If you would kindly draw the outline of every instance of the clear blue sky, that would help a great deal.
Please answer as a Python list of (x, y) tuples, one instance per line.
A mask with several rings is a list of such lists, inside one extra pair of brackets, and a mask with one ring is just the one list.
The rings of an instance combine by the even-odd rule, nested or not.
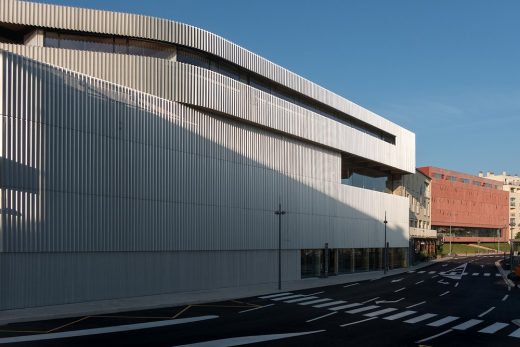
[(45, 0), (44, 2), (144, 14), (166, 18), (197, 26), (222, 36), (347, 98), (415, 132), (417, 144), (417, 166), (433, 165), (474, 174), (480, 170), (520, 174), (520, 89), (520, 1), (446, 0), (362, 0), (357, 1), (297, 0), (292, 1), (270, 0), (152, 0), (141, 1), (118, 0)]

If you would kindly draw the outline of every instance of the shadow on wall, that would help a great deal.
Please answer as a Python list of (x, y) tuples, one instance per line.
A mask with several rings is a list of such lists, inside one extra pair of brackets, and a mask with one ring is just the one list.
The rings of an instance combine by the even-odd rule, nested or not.
[[(383, 223), (349, 204), (349, 199), (365, 207), (368, 199), (383, 212), (386, 200), (389, 206), (400, 198), (339, 184), (340, 157), (338, 153), (226, 118), (192, 109), (188, 107), (102, 81), (64, 71), (4, 52), (5, 85), (23, 84), (39, 86), (27, 97), (21, 88), (4, 89), (8, 119), (26, 119), (30, 122), (3, 122), (4, 144), (16, 147), (2, 158), (1, 182), (2, 194), (0, 253), (0, 280), (4, 283), (0, 297), (0, 309), (256, 284), (276, 281), (278, 229), (274, 212), (280, 200), (287, 213), (283, 218), (284, 280), (300, 277), (300, 248), (322, 248), (327, 241), (330, 248), (375, 247), (383, 244)], [(390, 246), (408, 247), (407, 230), (396, 224), (389, 230)], [(8, 156), (17, 151), (33, 153), (19, 162)], [(29, 106), (17, 107), (27, 101)]]

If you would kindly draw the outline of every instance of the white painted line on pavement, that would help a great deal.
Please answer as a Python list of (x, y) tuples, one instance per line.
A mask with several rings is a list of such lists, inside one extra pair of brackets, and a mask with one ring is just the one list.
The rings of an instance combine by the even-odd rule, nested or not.
[(459, 286), (459, 282), (457, 282), (454, 286), (454, 287), (458, 287)]
[(399, 282), (403, 280), (403, 278), (399, 278), (399, 279), (392, 280), (391, 283), (394, 283)]
[(509, 295), (507, 293), (502, 299), (502, 301), (506, 301), (508, 299)]
[(439, 275), (435, 275), (431, 277), (433, 279), (437, 277), (439, 277)]
[(358, 321), (354, 322), (341, 325), (339, 326), (342, 327), (348, 326), (352, 325), (357, 324), (368, 321), (375, 319), (377, 319), (377, 317), (373, 317), (365, 319)]
[(378, 316), (398, 310), (395, 308), (386, 308), (384, 309), (373, 312), (364, 314), (364, 316), (370, 317), (374, 317)]
[(425, 273), (427, 271), (421, 270), (423, 271), (418, 271), (419, 274)]
[(272, 295), (262, 296), (258, 298), (265, 299), (270, 299), (275, 297), (284, 296), (290, 295), (294, 293), (288, 292), (285, 293), (273, 294)]
[(353, 283), (355, 284), (351, 284), (343, 286), (345, 288), (357, 285), (359, 285), (359, 283)]
[(405, 323), (414, 324), (437, 316), (437, 314), (427, 313), (420, 316), (404, 321)]
[(377, 297), (370, 299), (363, 302), (360, 304), (365, 304), (372, 301), (379, 299), (381, 297)]
[(472, 276), (477, 276), (481, 273), (473, 273)]
[(422, 302), (405, 307), (408, 308), (412, 308), (423, 304), (427, 302), (426, 301), (422, 301)]
[(484, 273), (484, 277), (490, 277), (490, 273)]
[(397, 290), (394, 291), (394, 293), (400, 292), (401, 291), (405, 289), (406, 289), (406, 287), (402, 287), (404, 288), (401, 288)]
[(333, 299), (325, 298), (321, 298), (323, 299), (311, 300), (313, 301), (303, 302), (299, 303), (299, 305), (310, 305), (319, 303), (321, 302), (330, 301)]
[(415, 285), (419, 284), (424, 282), (424, 280), (423, 280), (416, 282)]
[(280, 301), (289, 299), (298, 298), (304, 297), (304, 295), (298, 294), (294, 295), (287, 296), (281, 297), (279, 297), (271, 299), (271, 300), (276, 301)]
[(495, 308), (496, 307), (491, 307), (491, 308), (485, 311), (479, 315), (477, 316), (480, 318), (481, 318), (487, 314), (488, 313), (494, 310)]
[(480, 333), (483, 333), (492, 334), (508, 326), (510, 324), (505, 323), (497, 322), (483, 329), (479, 330)]
[(466, 276), (470, 274), (468, 272), (464, 272), (462, 275), (462, 276)]
[(334, 312), (333, 312), (317, 317), (306, 321), (307, 323), (315, 321), (320, 319), (325, 318), (332, 315), (337, 314), (337, 311), (336, 311)]
[(340, 301), (335, 301), (322, 304), (312, 306), (315, 308), (320, 308), (324, 307), (337, 305), (345, 303), (347, 301), (338, 300)]
[(274, 304), (267, 304), (269, 305), (265, 305), (263, 306), (257, 307), (250, 309), (245, 310), (238, 312), (239, 314), (248, 312), (264, 308), (272, 306), (274, 306)]
[(496, 273), (495, 276), (497, 277), (501, 277), (501, 274), (500, 273)]
[(446, 282), (442, 280), (440, 280), (436, 283), (440, 283), (445, 285), (449, 285), (450, 283), (451, 282)]
[(357, 303), (351, 303), (353, 304), (349, 304), (335, 307), (329, 308), (329, 310), (333, 310), (335, 311), (344, 309), (354, 307), (361, 306), (361, 304)]
[(446, 317), (428, 324), (426, 325), (436, 327), (441, 326), (456, 320), (460, 318), (459, 317), (449, 316)]
[(447, 291), (443, 293), (438, 296), (443, 296), (451, 292), (449, 291)]
[(446, 334), (451, 332), (452, 330), (450, 329), (443, 332), (429, 337), (415, 342), (415, 343), (419, 343), (417, 344), (424, 342), (434, 339), (438, 337)]
[(414, 273), (417, 271), (413, 270), (409, 270), (411, 271), (408, 271), (408, 273)]
[(429, 271), (428, 274), (434, 274), (437, 272), (435, 271)]
[(416, 311), (405, 311), (398, 313), (384, 318), (382, 319), (389, 320), (394, 320), (411, 315), (417, 313)]
[(326, 331), (327, 330), (318, 330), (316, 331), (303, 332), (280, 334), (261, 335), (247, 336), (235, 337), (201, 342), (190, 344), (180, 345), (175, 346), (177, 347), (214, 347), (235, 346), (244, 345), (263, 342), (276, 340), (318, 333)]
[(452, 327), (452, 329), (459, 330), (467, 330), (467, 329), (479, 324), (484, 321), (482, 320), (475, 319), (471, 319), (454, 327)]
[(379, 306), (377, 305), (372, 305), (364, 307), (363, 307), (347, 311), (345, 313), (354, 314), (379, 308)]
[(447, 267), (449, 265), (447, 264), (443, 264), (442, 267)]
[(218, 318), (220, 316), (212, 315), (205, 315), (207, 316), (202, 316), (179, 319), (157, 321), (151, 322), (131, 324), (98, 328), (68, 331), (63, 332), (42, 334), (19, 336), (3, 338), (0, 338), (0, 344), (37, 341), (49, 340), (73, 337), (97, 335), (110, 333), (131, 331), (182, 324), (207, 320)]
[(323, 291), (319, 291), (321, 292), (317, 292), (309, 294), (303, 294), (306, 296), (311, 296), (321, 294), (325, 292)]
[(318, 298), (319, 297), (313, 296), (308, 296), (310, 297), (305, 296), (300, 298), (284, 301), (286, 303), (295, 303), (304, 301), (311, 300)]
[(518, 329), (509, 335), (509, 336), (513, 337), (520, 338), (520, 328)]

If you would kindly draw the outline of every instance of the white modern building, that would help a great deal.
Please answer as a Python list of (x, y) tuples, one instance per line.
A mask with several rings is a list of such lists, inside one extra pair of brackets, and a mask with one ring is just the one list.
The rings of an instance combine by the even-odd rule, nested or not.
[(415, 171), (415, 134), (219, 36), (185, 24), (138, 15), (58, 6), (14, 0), (1, 0), (0, 5), (0, 229), (0, 310), (126, 297), (272, 284), (275, 289), (278, 277), (278, 218), (274, 213), (280, 203), (284, 212), (281, 231), (282, 281), (293, 281), (309, 276), (366, 271), (380, 268), (384, 236), (384, 217), (386, 212), (391, 267), (406, 266), (408, 243), (409, 199), (391, 194), (392, 181)]

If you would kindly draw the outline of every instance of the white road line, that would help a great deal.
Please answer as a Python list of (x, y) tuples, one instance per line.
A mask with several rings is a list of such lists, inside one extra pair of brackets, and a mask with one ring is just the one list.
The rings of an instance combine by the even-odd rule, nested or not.
[(473, 273), (472, 276), (477, 276), (481, 273)]
[(387, 317), (385, 317), (382, 319), (389, 320), (394, 320), (411, 315), (417, 313), (416, 311), (404, 311)]
[(353, 304), (349, 304), (335, 307), (329, 308), (329, 310), (333, 310), (335, 311), (344, 309), (354, 307), (361, 306), (361, 304), (359, 303), (351, 303)]
[(355, 284), (351, 284), (343, 286), (345, 288), (357, 285), (359, 285), (359, 283), (353, 283)]
[(452, 330), (450, 329), (443, 332), (429, 337), (415, 342), (416, 343), (420, 343), (428, 341), (440, 336), (444, 335), (451, 332)]
[(326, 303), (313, 306), (315, 308), (320, 308), (324, 307), (337, 305), (345, 303), (347, 301), (338, 300), (340, 301), (335, 301)]
[(483, 329), (479, 330), (480, 333), (483, 333), (492, 334), (508, 326), (510, 324), (505, 323), (497, 322)]
[(454, 286), (454, 287), (458, 287), (459, 283), (458, 281)]
[(429, 271), (428, 274), (434, 274), (437, 272), (435, 271)]
[(357, 324), (368, 321), (375, 319), (377, 319), (377, 317), (373, 317), (365, 319), (358, 321), (354, 322), (341, 325), (339, 326), (342, 327), (348, 326), (352, 325)]
[(309, 294), (305, 294), (303, 295), (310, 296), (321, 294), (325, 292), (323, 291), (319, 291), (321, 292), (317, 292)]
[(239, 314), (260, 309), (272, 306), (274, 306), (274, 304), (269, 304), (267, 305), (261, 306), (250, 309), (245, 310), (237, 312), (239, 313)]
[(490, 275), (490, 273), (484, 273), (484, 277), (489, 277)]
[(422, 301), (422, 302), (405, 307), (408, 308), (412, 308), (423, 304), (427, 302), (426, 301)]
[(466, 276), (470, 273), (466, 272), (465, 272), (462, 274), (462, 276)]
[(442, 267), (447, 267), (448, 265), (449, 264), (446, 264), (442, 265)]
[(364, 307), (363, 307), (347, 311), (345, 313), (354, 314), (379, 308), (379, 306), (377, 305), (372, 305)]
[(459, 317), (449, 316), (446, 317), (428, 324), (427, 325), (429, 326), (438, 327), (459, 319)]
[(271, 300), (276, 301), (280, 301), (289, 299), (298, 298), (304, 297), (304, 295), (298, 294), (294, 295), (279, 297), (271, 299)]
[(261, 335), (245, 336), (228, 338), (216, 340), (205, 341), (196, 343), (182, 345), (178, 345), (175, 347), (199, 347), (234, 346), (245, 345), (288, 338), (318, 333), (326, 331), (327, 330), (316, 330), (318, 331), (301, 332), (293, 333), (277, 334)]
[(401, 288), (397, 290), (394, 291), (394, 293), (400, 292), (401, 291), (405, 289), (406, 289), (406, 287), (402, 287), (404, 288)]
[(285, 293), (273, 294), (272, 295), (262, 296), (258, 298), (265, 299), (270, 299), (275, 297), (284, 296), (290, 295), (294, 293), (288, 292)]
[(375, 298), (370, 299), (363, 302), (360, 304), (365, 304), (372, 301), (379, 299), (379, 297), (375, 297)]
[(439, 276), (440, 275), (435, 275), (431, 277), (433, 279)]
[(438, 296), (443, 296), (451, 292), (449, 291), (447, 291), (443, 293)]
[(467, 330), (467, 329), (479, 324), (484, 321), (482, 320), (475, 319), (471, 319), (454, 327), (452, 327), (452, 329), (459, 330)]
[(418, 271), (419, 274), (425, 273), (427, 271), (422, 270), (424, 271)]
[(437, 316), (437, 314), (428, 313), (417, 317), (404, 321), (405, 323), (414, 324)]
[(509, 336), (513, 337), (520, 338), (520, 328), (519, 328), (509, 335)]
[(394, 283), (399, 282), (403, 280), (403, 278), (399, 278), (399, 279), (392, 280), (391, 283)]
[(204, 316), (194, 317), (180, 319), (156, 321), (143, 323), (131, 324), (98, 328), (79, 330), (67, 331), (63, 332), (42, 334), (19, 336), (3, 338), (0, 338), (0, 344), (37, 341), (49, 340), (73, 337), (97, 335), (118, 332), (141, 330), (151, 328), (169, 326), (207, 320), (219, 318), (215, 315), (208, 315)]
[(451, 282), (446, 282), (442, 280), (440, 280), (436, 283), (440, 283), (445, 285), (449, 285), (450, 283)]
[(409, 270), (411, 271), (408, 271), (408, 273), (414, 273), (417, 271), (413, 270)]
[(313, 296), (308, 296), (310, 297), (305, 296), (303, 297), (302, 297), (295, 299), (284, 301), (286, 303), (295, 303), (310, 300), (316, 299), (319, 297)]
[(373, 312), (364, 314), (364, 316), (371, 317), (375, 317), (388, 313), (398, 310), (395, 308), (386, 308), (384, 309)]
[(424, 280), (423, 280), (416, 282), (415, 285), (419, 284), (424, 282)]
[(319, 303), (321, 302), (330, 301), (333, 299), (324, 298), (323, 299), (311, 300), (313, 301), (299, 303), (299, 305), (310, 305)]
[(315, 321), (320, 319), (325, 318), (332, 315), (337, 314), (337, 311), (336, 311), (334, 312), (333, 312), (317, 317), (306, 321), (307, 323)]
[(497, 277), (501, 277), (501, 274), (500, 273), (496, 273), (495, 276)]
[(491, 308), (485, 311), (479, 315), (477, 316), (480, 318), (484, 316), (488, 313), (494, 310), (495, 308), (496, 307), (491, 307)]
[(507, 293), (502, 299), (501, 301), (506, 301), (508, 299), (509, 295)]

